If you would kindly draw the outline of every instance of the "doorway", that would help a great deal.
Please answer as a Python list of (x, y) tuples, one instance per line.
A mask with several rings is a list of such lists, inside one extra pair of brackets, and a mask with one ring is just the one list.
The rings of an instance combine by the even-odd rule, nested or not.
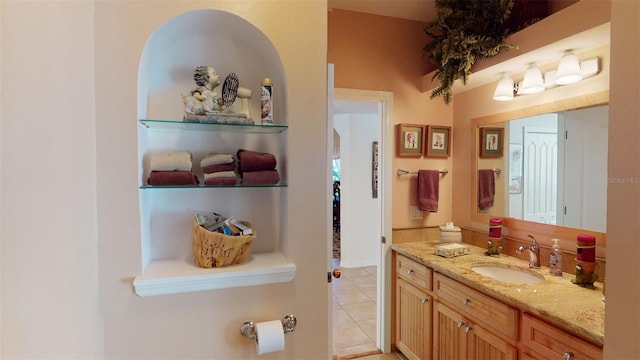
[[(389, 208), (391, 192), (391, 171), (384, 171), (391, 167), (392, 123), (392, 94), (387, 92), (344, 89), (335, 89), (331, 127), (335, 128), (338, 136), (334, 137), (340, 144), (333, 144), (335, 157), (339, 157), (340, 171), (339, 219), (334, 227), (339, 232), (340, 244), (339, 258), (331, 259), (334, 267), (340, 266), (343, 275), (341, 279), (334, 279), (332, 285), (332, 303), (333, 353), (337, 358), (381, 351), (390, 352), (390, 244), (381, 240), (391, 238), (391, 214)], [(355, 337), (352, 345), (344, 334)]]

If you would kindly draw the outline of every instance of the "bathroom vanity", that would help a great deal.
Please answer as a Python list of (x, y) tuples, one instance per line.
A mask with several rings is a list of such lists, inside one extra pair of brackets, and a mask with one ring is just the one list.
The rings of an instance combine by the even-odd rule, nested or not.
[[(471, 254), (450, 258), (434, 255), (434, 246), (438, 242), (414, 242), (393, 245), (393, 345), (410, 359), (582, 359), (601, 359), (604, 340), (604, 306), (601, 283), (596, 283), (596, 290), (583, 288), (572, 283), (573, 274), (564, 273), (562, 277), (551, 276), (547, 267), (529, 270), (527, 262), (510, 256), (490, 257), (485, 255), (485, 249), (469, 245)], [(473, 271), (472, 267), (479, 265), (516, 270), (540, 279), (530, 283), (517, 283), (492, 278)]]

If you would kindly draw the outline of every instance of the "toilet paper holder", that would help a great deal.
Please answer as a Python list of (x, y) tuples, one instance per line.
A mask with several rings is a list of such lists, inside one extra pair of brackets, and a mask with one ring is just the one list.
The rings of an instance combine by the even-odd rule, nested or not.
[[(240, 328), (241, 334), (246, 337), (256, 340), (257, 336), (255, 324), (253, 321), (245, 321)], [(297, 320), (295, 316), (290, 314), (284, 316), (281, 320), (284, 334), (286, 334), (294, 331), (294, 329), (297, 323)]]

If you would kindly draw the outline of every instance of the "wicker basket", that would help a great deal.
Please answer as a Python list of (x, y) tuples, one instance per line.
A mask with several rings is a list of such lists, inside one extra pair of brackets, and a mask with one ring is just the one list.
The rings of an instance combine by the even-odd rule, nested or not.
[[(255, 229), (253, 230), (253, 234), (246, 236), (229, 236), (221, 233), (209, 231), (199, 225), (195, 219), (192, 221), (192, 245), (195, 263), (200, 267), (207, 268), (220, 267), (242, 263), (247, 258), (256, 234)], [(251, 228), (253, 227), (250, 223), (242, 221), (241, 223)]]

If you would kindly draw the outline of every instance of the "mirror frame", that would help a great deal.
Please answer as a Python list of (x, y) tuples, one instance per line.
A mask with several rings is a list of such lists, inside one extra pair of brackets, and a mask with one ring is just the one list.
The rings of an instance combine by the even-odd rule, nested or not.
[[(609, 89), (598, 92), (541, 104), (519, 109), (471, 119), (471, 144), (473, 144), (471, 154), (473, 160), (471, 165), (472, 169), (471, 190), (472, 198), (470, 211), (472, 221), (487, 224), (492, 216), (478, 212), (477, 205), (477, 163), (479, 148), (478, 143), (478, 127), (520, 118), (528, 117), (547, 113), (578, 109), (609, 104)], [(606, 233), (557, 225), (537, 223), (503, 216), (503, 226), (508, 228), (508, 236), (520, 239), (525, 239), (527, 234), (539, 234), (549, 238), (570, 239), (576, 239), (578, 234), (589, 234), (595, 236), (598, 248), (606, 246)], [(547, 243), (546, 239), (542, 242)]]

